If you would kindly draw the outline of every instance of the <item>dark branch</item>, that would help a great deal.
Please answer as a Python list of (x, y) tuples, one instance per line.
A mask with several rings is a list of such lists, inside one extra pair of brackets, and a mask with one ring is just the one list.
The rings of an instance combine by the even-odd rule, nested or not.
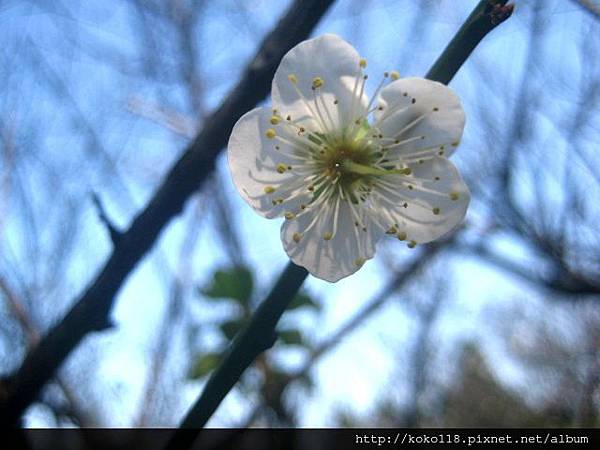
[(481, 40), (498, 25), (510, 17), (514, 8), (514, 5), (506, 5), (508, 0), (481, 0), (473, 11), (426, 75), (426, 78), (448, 84)]
[(203, 427), (228, 393), (237, 382), (243, 373), (262, 352), (272, 347), (276, 340), (275, 328), (281, 316), (301, 286), (308, 274), (307, 270), (290, 262), (269, 295), (261, 304), (253, 316), (247, 328), (237, 335), (224, 359), (217, 369), (213, 372), (200, 397), (190, 410), (181, 425), (180, 430), (173, 435), (167, 449), (177, 449), (188, 448), (192, 443), (195, 437), (193, 433), (182, 432), (181, 429)]
[(138, 215), (114, 248), (110, 257), (95, 279), (59, 324), (44, 337), (36, 349), (29, 354), (14, 377), (15, 382), (6, 400), (0, 406), (0, 423), (15, 424), (25, 410), (37, 397), (41, 389), (71, 352), (89, 332), (104, 330), (110, 326), (109, 317), (115, 296), (126, 278), (153, 244), (166, 224), (182, 210), (185, 202), (213, 171), (216, 158), (224, 146), (237, 119), (265, 98), (269, 91), (272, 78), (281, 58), (293, 46), (306, 38), (331, 4), (333, 0), (296, 0), (274, 29), (263, 41), (255, 57), (247, 67), (239, 83), (213, 114), (207, 119), (201, 132), (170, 171), (162, 184), (148, 204)]
[(460, 251), (478, 256), (487, 262), (537, 287), (548, 290), (561, 295), (568, 295), (581, 296), (582, 300), (589, 296), (596, 296), (600, 294), (600, 286), (593, 284), (586, 280), (580, 277), (575, 273), (571, 273), (564, 267), (558, 268), (549, 276), (545, 276), (541, 273), (537, 273), (534, 268), (524, 266), (492, 250), (482, 243), (475, 245), (466, 244), (460, 247)]
[(91, 192), (92, 200), (98, 212), (99, 218), (100, 220), (106, 227), (108, 229), (110, 238), (114, 246), (118, 245), (122, 235), (122, 232), (118, 230), (109, 218), (98, 195), (95, 192)]

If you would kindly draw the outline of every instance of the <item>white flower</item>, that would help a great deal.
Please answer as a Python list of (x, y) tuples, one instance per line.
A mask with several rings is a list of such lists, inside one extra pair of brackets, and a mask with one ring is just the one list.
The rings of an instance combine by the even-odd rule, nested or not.
[[(242, 197), (261, 215), (268, 218), (286, 217), (280, 233), (284, 248), (291, 259), (317, 277), (334, 282), (353, 273), (374, 256), (376, 243), (385, 233), (406, 242), (409, 247), (434, 240), (454, 228), (464, 218), (470, 198), (469, 191), (453, 164), (447, 159), (458, 145), (464, 128), (465, 118), (459, 99), (446, 85), (420, 78), (399, 79), (397, 72), (386, 73), (370, 103), (365, 93), (365, 62), (353, 47), (337, 36), (328, 34), (299, 44), (286, 54), (276, 72), (272, 86), (272, 108), (261, 107), (248, 112), (236, 123), (228, 144), (228, 158), (233, 180)], [(383, 87), (387, 79), (393, 80)]]

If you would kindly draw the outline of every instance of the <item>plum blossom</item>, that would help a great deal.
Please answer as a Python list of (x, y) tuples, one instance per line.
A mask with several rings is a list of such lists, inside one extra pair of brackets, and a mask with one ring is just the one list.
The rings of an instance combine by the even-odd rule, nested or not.
[(243, 115), (235, 125), (228, 144), (228, 161), (234, 184), (245, 201), (265, 218), (285, 217), (280, 233), (284, 249), (293, 262), (304, 267), (316, 277), (333, 282), (352, 274), (374, 255), (379, 238), (387, 235), (406, 242), (409, 248), (435, 240), (455, 228), (464, 218), (470, 199), (469, 191), (455, 167), (447, 158), (453, 154), (460, 142), (465, 122), (465, 115), (459, 99), (451, 89), (440, 83), (421, 78), (401, 78), (397, 72), (385, 73), (370, 101), (365, 91), (367, 63), (349, 43), (334, 35), (328, 34), (299, 43), (284, 56), (275, 74), (272, 86), (272, 107), (259, 107)]

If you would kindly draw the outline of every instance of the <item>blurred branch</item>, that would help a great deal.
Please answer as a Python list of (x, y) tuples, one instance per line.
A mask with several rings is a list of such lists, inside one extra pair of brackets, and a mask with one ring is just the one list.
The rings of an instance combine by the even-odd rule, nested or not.
[[(40, 338), (40, 334), (35, 324), (29, 316), (21, 301), (5, 279), (0, 274), (0, 293), (3, 294), (9, 309), (25, 334), (26, 346), (29, 349), (35, 347)], [(94, 418), (80, 407), (76, 396), (67, 382), (60, 376), (56, 376), (56, 383), (62, 392), (66, 399), (69, 407), (65, 414), (69, 416), (81, 427), (92, 426), (98, 425)], [(9, 384), (13, 380), (7, 379)]]
[(593, 2), (595, 1), (589, 0), (573, 0), (576, 4), (580, 6), (585, 10), (591, 14), (597, 19), (600, 19), (600, 4)]
[(482, 242), (476, 245), (465, 244), (459, 247), (460, 251), (471, 253), (476, 255), (499, 268), (508, 272), (530, 283), (556, 292), (562, 294), (587, 296), (600, 294), (600, 286), (592, 284), (574, 274), (569, 272), (564, 268), (557, 270), (553, 277), (545, 277), (539, 274), (534, 273), (530, 268), (520, 266), (507, 258), (486, 247)]
[(101, 222), (105, 225), (109, 233), (112, 243), (116, 246), (121, 238), (122, 234), (115, 226), (109, 218), (97, 193), (91, 192), (92, 200), (98, 212), (99, 218)]
[(247, 367), (251, 365), (255, 358), (274, 344), (277, 338), (275, 328), (281, 316), (309, 273), (305, 269), (290, 262), (268, 296), (260, 305), (248, 326), (240, 333), (236, 337), (220, 365), (211, 375), (200, 397), (192, 407), (166, 448), (171, 449), (189, 448), (195, 438), (194, 433), (184, 432), (181, 429), (203, 427), (227, 394), (231, 390)]
[(33, 324), (32, 324), (22, 303), (4, 278), (0, 274), (0, 292), (4, 295), (8, 308), (13, 315), (24, 332), (28, 349), (35, 346), (39, 340), (40, 336)]
[(179, 250), (179, 261), (177, 271), (169, 275), (170, 285), (169, 289), (167, 310), (164, 315), (155, 335), (156, 339), (156, 346), (152, 353), (151, 358), (148, 378), (145, 384), (136, 427), (152, 426), (151, 419), (157, 420), (160, 416), (160, 412), (168, 409), (165, 399), (160, 399), (159, 394), (162, 380), (166, 378), (165, 374), (169, 353), (175, 332), (181, 329), (185, 324), (184, 320), (185, 312), (185, 289), (189, 284), (189, 280), (193, 270), (193, 265), (188, 258), (189, 254), (193, 254), (199, 245), (200, 229), (204, 223), (201, 219), (205, 216), (206, 197), (201, 198), (205, 201), (200, 202), (195, 206), (191, 220), (183, 238)]
[(419, 307), (418, 312), (419, 329), (416, 338), (416, 342), (411, 353), (411, 399), (408, 403), (408, 408), (403, 421), (397, 426), (412, 428), (420, 426), (422, 419), (422, 398), (427, 384), (428, 376), (428, 364), (431, 356), (432, 338), (433, 330), (441, 309), (448, 285), (449, 276), (445, 273), (443, 278), (438, 279), (435, 288), (435, 290), (430, 301)]
[(106, 263), (94, 280), (59, 324), (53, 328), (27, 357), (13, 378), (15, 382), (5, 402), (0, 405), (0, 423), (17, 423), (24, 410), (36, 399), (41, 389), (71, 352), (89, 332), (105, 330), (110, 327), (109, 315), (116, 295), (125, 279), (153, 244), (164, 227), (175, 215), (179, 214), (188, 198), (205, 180), (213, 170), (216, 159), (225, 144), (233, 126), (239, 117), (252, 108), (268, 94), (272, 77), (283, 55), (298, 42), (306, 38), (333, 1), (296, 0), (270, 34), (266, 37), (235, 88), (212, 115), (208, 117), (202, 130), (170, 171), (159, 189), (125, 232)]

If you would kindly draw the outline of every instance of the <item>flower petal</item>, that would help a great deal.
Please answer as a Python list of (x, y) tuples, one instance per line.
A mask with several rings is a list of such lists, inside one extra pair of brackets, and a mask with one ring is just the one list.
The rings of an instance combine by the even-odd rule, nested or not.
[[(394, 81), (381, 90), (377, 104), (383, 106), (383, 110), (375, 111), (375, 125), (385, 137), (394, 138), (407, 143), (395, 146), (396, 154), (425, 158), (433, 156), (441, 151), (444, 156), (451, 156), (461, 139), (465, 123), (465, 115), (459, 99), (451, 89), (441, 83), (421, 78), (405, 78)], [(422, 139), (412, 139), (423, 135)]]
[[(304, 175), (297, 172), (303, 165), (301, 158), (292, 156), (299, 151), (293, 146), (280, 141), (276, 138), (268, 139), (267, 134), (268, 130), (285, 135), (280, 129), (271, 125), (272, 110), (268, 108), (257, 108), (242, 116), (234, 126), (228, 145), (228, 161), (234, 184), (242, 197), (262, 216), (270, 218), (285, 214), (287, 212), (299, 212), (301, 204), (308, 203), (310, 197), (306, 187), (309, 183)], [(278, 172), (279, 165), (282, 173)]]
[[(366, 231), (355, 225), (355, 218), (347, 201), (340, 201), (337, 229), (329, 241), (324, 239), (327, 233), (332, 233), (334, 205), (322, 206), (328, 210), (312, 211), (284, 223), (281, 230), (281, 237), (286, 252), (293, 262), (304, 267), (314, 276), (330, 282), (335, 282), (356, 272), (366, 260), (371, 259), (375, 253), (376, 243), (383, 234), (383, 230), (368, 220), (364, 221)], [(307, 228), (315, 218), (315, 214), (319, 214), (315, 223), (309, 231), (305, 233)]]
[(412, 167), (413, 176), (404, 176), (400, 175), (386, 177), (385, 183), (378, 183), (373, 189), (375, 196), (375, 200), (381, 212), (382, 218), (394, 221), (402, 238), (409, 242), (424, 243), (432, 241), (446, 234), (458, 225), (464, 217), (470, 200), (470, 194), (468, 189), (454, 165), (447, 158), (434, 157)]
[[(323, 126), (338, 130), (366, 112), (367, 97), (363, 92), (359, 102), (353, 100), (353, 91), (358, 99), (363, 81), (359, 54), (350, 44), (334, 34), (326, 34), (321, 36), (301, 42), (289, 51), (283, 58), (275, 74), (272, 86), (272, 97), (273, 107), (279, 110), (284, 117), (291, 115), (293, 120), (299, 120), (301, 124), (312, 129), (319, 128), (322, 133), (326, 131)], [(314, 80), (318, 77), (323, 81), (322, 86), (312, 90)], [(321, 96), (322, 100), (318, 102), (319, 112), (314, 104), (315, 96)], [(288, 77), (294, 77), (297, 83), (292, 83)], [(320, 115), (324, 120), (316, 119)], [(298, 92), (305, 98), (304, 102)]]

